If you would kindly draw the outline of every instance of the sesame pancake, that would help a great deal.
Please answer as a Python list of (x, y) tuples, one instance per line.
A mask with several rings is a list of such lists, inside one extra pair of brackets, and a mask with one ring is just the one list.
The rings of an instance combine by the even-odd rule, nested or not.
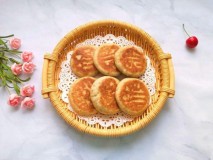
[(141, 80), (134, 78), (124, 78), (118, 85), (116, 91), (116, 99), (119, 106), (122, 111), (130, 115), (134, 116), (138, 116), (142, 114), (147, 108), (149, 104), (150, 97), (149, 92), (145, 85)]
[(95, 80), (95, 78), (91, 77), (85, 77), (77, 80), (72, 84), (68, 95), (69, 99), (69, 101), (74, 111), (78, 114), (83, 116), (87, 116), (92, 115), (96, 113), (98, 113), (97, 112), (92, 103), (90, 97), (90, 91), (91, 87)]
[(93, 83), (90, 93), (91, 99), (93, 103), (93, 104), (97, 111), (103, 114), (109, 115), (111, 114), (115, 114), (119, 112), (119, 108), (116, 102), (115, 95), (116, 88), (119, 82), (116, 78), (107, 76), (105, 76), (98, 79)]
[(102, 74), (110, 76), (118, 76), (120, 72), (119, 71), (115, 65), (115, 53), (120, 47), (118, 45), (114, 44), (104, 44), (98, 48), (95, 53), (93, 58), (94, 62), (94, 63), (96, 67)]
[(71, 68), (74, 74), (75, 74), (80, 77), (89, 76), (93, 76), (97, 74), (98, 72), (98, 71), (95, 66), (93, 60), (93, 55), (96, 49), (96, 47), (92, 46), (82, 46), (77, 48), (73, 51), (73, 53), (71, 59)]
[(115, 54), (115, 63), (118, 69), (125, 75), (132, 77), (138, 77), (142, 75), (145, 72), (147, 64), (146, 61), (145, 55), (143, 52), (142, 48), (134, 46), (127, 46), (119, 49)]

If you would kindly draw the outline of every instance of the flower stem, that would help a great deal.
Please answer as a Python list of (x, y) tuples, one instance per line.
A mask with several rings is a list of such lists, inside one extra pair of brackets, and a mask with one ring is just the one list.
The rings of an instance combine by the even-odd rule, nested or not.
[(8, 87), (6, 85), (6, 88), (10, 96), (11, 93)]
[(183, 28), (186, 34), (190, 37), (190, 36), (185, 29), (184, 25), (183, 23)]
[(18, 64), (22, 63), (18, 61), (13, 58), (9, 58), (10, 62)]
[(0, 38), (6, 38), (13, 37), (15, 35), (13, 34), (6, 36), (0, 36)]

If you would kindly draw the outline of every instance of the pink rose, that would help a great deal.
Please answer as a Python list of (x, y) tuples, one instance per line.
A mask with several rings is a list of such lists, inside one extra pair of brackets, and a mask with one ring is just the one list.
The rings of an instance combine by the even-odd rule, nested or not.
[(18, 64), (14, 63), (11, 67), (11, 69), (14, 75), (20, 75), (22, 71), (22, 64)]
[(9, 96), (8, 103), (9, 105), (13, 107), (16, 107), (20, 104), (21, 100), (21, 96), (19, 96), (16, 94), (12, 94)]
[(23, 62), (30, 62), (33, 58), (33, 53), (32, 52), (28, 52), (26, 51), (21, 54), (21, 59), (22, 57)]
[(10, 47), (13, 49), (19, 49), (21, 46), (21, 40), (17, 38), (16, 39), (15, 37), (11, 39), (10, 42)]
[(34, 92), (35, 88), (34, 90), (34, 85), (27, 85), (23, 86), (20, 90), (21, 97), (22, 96), (26, 96), (31, 97)]
[(33, 73), (33, 72), (35, 68), (35, 64), (32, 62), (24, 62), (22, 66), (22, 69), (24, 73), (29, 74)]
[(25, 97), (23, 101), (21, 103), (21, 108), (26, 109), (33, 109), (35, 104), (35, 100), (33, 98), (29, 97)]

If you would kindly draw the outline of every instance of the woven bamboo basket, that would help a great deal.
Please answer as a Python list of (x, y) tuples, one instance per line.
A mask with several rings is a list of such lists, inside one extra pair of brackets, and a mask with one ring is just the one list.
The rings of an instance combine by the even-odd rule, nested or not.
[[(171, 58), (171, 54), (165, 54), (155, 40), (151, 36), (141, 29), (129, 24), (123, 22), (107, 20), (108, 21), (97, 21), (86, 24), (79, 27), (73, 30), (66, 35), (57, 45), (51, 54), (44, 54), (44, 60), (42, 76), (42, 94), (44, 98), (49, 98), (54, 107), (58, 113), (68, 124), (82, 132), (94, 135), (101, 136), (105, 136), (112, 137), (126, 135), (134, 132), (144, 127), (156, 117), (163, 107), (165, 103), (169, 97), (173, 97), (175, 92), (174, 77), (174, 71), (172, 62)], [(123, 36), (127, 39), (134, 42), (138, 46), (142, 47), (146, 55), (150, 58), (152, 66), (155, 68), (156, 80), (156, 93), (152, 97), (152, 102), (148, 109), (144, 113), (143, 115), (136, 118), (133, 121), (124, 123), (123, 125), (118, 127), (113, 125), (109, 127), (103, 127), (98, 124), (90, 125), (85, 121), (80, 119), (72, 112), (67, 108), (67, 104), (61, 100), (61, 92), (58, 88), (60, 68), (61, 64), (66, 58), (66, 56), (69, 51), (74, 49), (77, 44), (89, 39), (93, 38), (98, 35), (104, 36), (107, 34), (112, 34), (116, 36)]]

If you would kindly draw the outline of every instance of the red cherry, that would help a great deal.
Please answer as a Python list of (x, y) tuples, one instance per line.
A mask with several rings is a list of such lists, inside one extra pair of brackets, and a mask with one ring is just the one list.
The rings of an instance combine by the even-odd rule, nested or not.
[(183, 26), (183, 28), (186, 33), (189, 37), (186, 41), (186, 45), (190, 48), (195, 48), (198, 44), (198, 40), (196, 36), (190, 36), (187, 32), (184, 27), (184, 23)]
[(186, 45), (190, 48), (195, 48), (198, 44), (198, 40), (196, 36), (191, 36), (193, 37), (189, 37), (186, 41)]

